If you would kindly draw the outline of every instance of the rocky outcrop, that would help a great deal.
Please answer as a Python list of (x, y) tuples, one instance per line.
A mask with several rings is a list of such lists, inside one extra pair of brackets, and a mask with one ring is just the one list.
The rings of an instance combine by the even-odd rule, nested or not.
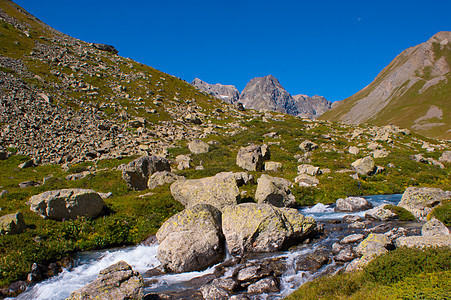
[(200, 79), (196, 78), (190, 84), (194, 86), (200, 90), (209, 94), (228, 103), (233, 104), (237, 103), (239, 99), (239, 92), (234, 85), (223, 85), (218, 83), (213, 85), (214, 84), (208, 84)]
[(366, 210), (372, 208), (372, 204), (365, 199), (360, 197), (348, 197), (344, 199), (339, 198), (336, 202), (335, 211), (344, 212), (352, 212)]
[(312, 218), (306, 218), (296, 210), (286, 208), (280, 209), (268, 204), (245, 203), (227, 207), (223, 210), (222, 221), (223, 231), (229, 251), (233, 254), (241, 254), (245, 252), (270, 252), (280, 250), (284, 248), (290, 240), (295, 239), (300, 240), (306, 237), (315, 228), (316, 224)]
[(125, 166), (122, 170), (122, 177), (126, 182), (129, 187), (139, 190), (143, 190), (147, 188), (148, 178), (154, 173), (160, 171), (170, 171), (170, 165), (168, 160), (164, 158), (155, 156), (144, 156), (134, 160)]
[(18, 212), (16, 213), (5, 215), (0, 217), (0, 237), (1, 235), (10, 234), (8, 235), (18, 234), (22, 233), (26, 227), (23, 217), (22, 213)]
[(352, 166), (358, 174), (363, 175), (371, 175), (375, 173), (376, 171), (376, 167), (373, 158), (369, 156), (362, 158), (355, 161), (351, 164)]
[(402, 207), (406, 209), (412, 213), (416, 218), (420, 220), (424, 220), (428, 214), (432, 211), (433, 208), (441, 203), (441, 201), (448, 198), (446, 193), (442, 190), (437, 188), (427, 188), (409, 187), (404, 192), (398, 206)]
[(56, 220), (73, 219), (80, 217), (87, 217), (94, 218), (100, 215), (102, 211), (104, 203), (100, 195), (96, 191), (88, 189), (64, 189), (58, 190), (49, 191), (33, 196), (28, 200), (27, 204), (30, 205), (30, 210), (42, 217)]
[(292, 97), (294, 101), (297, 108), (297, 114), (296, 116), (304, 118), (315, 119), (330, 109), (331, 109), (332, 103), (322, 96), (309, 96), (300, 94), (302, 95), (293, 95)]
[(173, 216), (164, 223), (156, 234), (159, 244), (157, 257), (160, 261), (165, 269), (176, 273), (201, 270), (217, 262), (223, 256), (223, 245), (224, 239), (221, 229), (221, 214), (218, 209), (210, 205), (202, 204), (184, 210), (178, 214)]
[(114, 46), (105, 44), (97, 43), (93, 43), (92, 46), (97, 49), (104, 51), (110, 52), (117, 55), (118, 51)]
[(233, 172), (224, 172), (223, 173), (219, 173), (214, 176), (200, 179), (180, 180), (173, 183), (170, 188), (174, 199), (186, 206), (187, 208), (192, 207), (198, 204), (208, 204), (213, 206), (220, 210), (222, 210), (225, 206), (237, 204), (240, 197), (240, 193), (237, 184), (237, 180)]
[(296, 205), (296, 200), (290, 189), (291, 182), (283, 178), (274, 177), (264, 174), (257, 180), (258, 185), (255, 196), (256, 201), (259, 203), (267, 203), (277, 207), (288, 207)]
[(130, 265), (123, 261), (119, 261), (119, 262), (108, 267), (100, 271), (98, 278), (91, 283), (80, 289), (79, 289), (72, 293), (68, 300), (98, 299), (100, 300), (115, 299), (122, 300), (143, 299), (144, 282), (142, 276), (138, 273), (134, 271)]
[(251, 145), (246, 147), (241, 147), (237, 155), (236, 160), (236, 164), (242, 168), (248, 171), (261, 171), (263, 168), (263, 164), (265, 159), (269, 159), (270, 155), (267, 146), (264, 154), (263, 151), (262, 146), (255, 145)]

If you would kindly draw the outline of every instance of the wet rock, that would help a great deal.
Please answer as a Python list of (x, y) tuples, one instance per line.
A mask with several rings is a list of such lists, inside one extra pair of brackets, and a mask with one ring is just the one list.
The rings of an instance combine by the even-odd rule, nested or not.
[(28, 286), (28, 283), (25, 281), (18, 281), (14, 282), (8, 286), (1, 289), (1, 293), (0, 295), (3, 295), (7, 297), (15, 297), (17, 296), (26, 290)]
[(355, 252), (349, 247), (346, 247), (338, 252), (338, 254), (334, 256), (335, 261), (344, 262), (348, 262), (354, 260), (357, 256)]
[(315, 272), (324, 265), (328, 263), (330, 260), (330, 255), (329, 251), (322, 249), (320, 249), (310, 254), (307, 254), (303, 256), (298, 259), (296, 259), (296, 270)]
[(386, 204), (384, 204), (380, 206), (369, 210), (365, 212), (365, 218), (372, 220), (382, 221), (386, 221), (393, 220), (398, 218), (398, 216), (390, 210), (388, 209), (384, 209), (385, 205)]
[(341, 244), (346, 244), (359, 242), (363, 240), (365, 236), (362, 234), (352, 234), (345, 237), (341, 240), (340, 241)]
[(223, 211), (222, 222), (223, 230), (229, 251), (233, 254), (241, 254), (247, 251), (252, 252), (270, 252), (279, 250), (283, 248), (287, 242), (294, 238), (300, 241), (315, 229), (316, 223), (312, 218), (306, 218), (295, 209), (280, 209), (268, 204), (243, 203), (238, 205), (225, 207)]
[(367, 225), (363, 222), (357, 221), (356, 222), (349, 224), (348, 228), (361, 229), (365, 228), (366, 226)]
[(431, 220), (427, 222), (422, 226), (421, 233), (422, 236), (443, 236), (450, 235), (450, 230), (439, 220), (435, 218), (432, 218)]
[(203, 286), (200, 288), (204, 300), (226, 300), (230, 299), (231, 295), (231, 293), (225, 289), (217, 285), (213, 284), (209, 285)]
[(263, 165), (264, 160), (261, 146), (255, 145), (251, 145), (246, 147), (241, 147), (237, 155), (236, 164), (242, 168), (248, 171), (262, 171)]
[(376, 169), (373, 158), (369, 156), (362, 158), (355, 161), (351, 164), (352, 166), (358, 174), (363, 175), (371, 175), (375, 173)]
[(240, 194), (234, 173), (230, 172), (222, 172), (224, 173), (219, 173), (214, 176), (200, 179), (178, 180), (173, 183), (170, 188), (174, 199), (178, 201), (187, 207), (191, 207), (200, 204), (210, 204), (221, 210), (228, 205), (233, 205), (237, 204), (240, 198)]
[(98, 278), (91, 283), (80, 289), (79, 289), (72, 293), (68, 300), (91, 299), (116, 299), (121, 300), (142, 299), (143, 297), (144, 280), (138, 272), (133, 271), (132, 267), (123, 261), (121, 261), (100, 271)]
[(270, 277), (264, 278), (248, 286), (248, 290), (247, 288), (248, 293), (262, 294), (263, 293), (269, 293), (274, 292), (272, 293), (279, 292), (280, 290), (279, 286), (279, 282), (276, 277), (271, 276)]
[(95, 218), (101, 214), (103, 207), (103, 201), (100, 195), (93, 190), (85, 189), (63, 189), (61, 190), (48, 191), (31, 197), (27, 203), (30, 207), (30, 210), (36, 213), (42, 217), (56, 220), (71, 219), (75, 219), (81, 216)]
[(344, 199), (339, 198), (336, 202), (335, 211), (340, 212), (352, 212), (366, 210), (372, 207), (371, 203), (366, 200), (366, 199), (359, 197), (348, 197)]
[(172, 183), (178, 180), (182, 180), (185, 178), (182, 176), (180, 176), (168, 171), (158, 171), (160, 172), (156, 172), (150, 176), (147, 185), (149, 189), (153, 189), (159, 186)]
[(296, 201), (294, 196), (289, 188), (291, 186), (291, 182), (283, 178), (274, 177), (264, 174), (257, 180), (258, 185), (255, 196), (255, 198), (258, 203), (268, 203), (273, 205), (277, 207), (287, 207), (295, 205)]
[(194, 140), (188, 143), (188, 147), (191, 152), (191, 153), (198, 154), (207, 153), (209, 150), (209, 145), (206, 143), (200, 140)]
[(202, 204), (184, 210), (168, 219), (160, 228), (156, 235), (159, 242), (158, 252), (157, 257), (166, 270), (178, 273), (201, 270), (217, 262), (223, 255), (223, 244), (224, 238), (221, 231), (221, 215), (218, 209), (210, 205)]
[(426, 216), (431, 212), (434, 207), (440, 204), (442, 200), (448, 198), (446, 194), (443, 190), (436, 188), (425, 188), (409, 187), (404, 192), (398, 206), (402, 207), (406, 209), (412, 213), (417, 219), (421, 220), (425, 220)]
[(0, 217), (0, 235), (4, 235), (6, 234), (10, 235), (19, 234), (23, 232), (26, 227), (26, 225), (24, 221), (22, 213), (18, 212), (16, 213), (5, 215)]
[(342, 218), (342, 222), (347, 223), (353, 223), (358, 221), (362, 221), (363, 220), (360, 216), (354, 215), (346, 215)]
[(164, 158), (155, 156), (143, 156), (129, 163), (122, 171), (122, 177), (125, 181), (129, 187), (139, 190), (143, 190), (147, 188), (148, 178), (154, 173), (160, 171), (170, 171), (170, 165), (168, 160)]

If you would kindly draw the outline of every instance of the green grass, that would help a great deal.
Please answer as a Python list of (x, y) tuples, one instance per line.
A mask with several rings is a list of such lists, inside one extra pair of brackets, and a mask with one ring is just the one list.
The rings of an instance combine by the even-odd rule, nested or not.
[(442, 202), (442, 205), (435, 207), (427, 217), (429, 221), (432, 217), (434, 217), (441, 221), (446, 226), (451, 226), (451, 200), (449, 199)]
[(385, 204), (384, 209), (387, 209), (391, 211), (397, 215), (400, 221), (414, 221), (416, 220), (412, 213), (405, 209), (405, 208), (398, 206), (390, 205), (386, 205)]

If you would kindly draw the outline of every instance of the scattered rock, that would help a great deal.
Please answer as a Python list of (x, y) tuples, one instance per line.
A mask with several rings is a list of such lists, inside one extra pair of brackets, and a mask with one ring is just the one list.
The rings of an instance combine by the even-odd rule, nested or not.
[(260, 294), (265, 293), (269, 293), (273, 292), (274, 293), (279, 292), (279, 283), (278, 281), (275, 277), (271, 276), (262, 279), (250, 285), (249, 286), (247, 291), (250, 293)]
[(147, 188), (148, 178), (154, 173), (158, 171), (170, 171), (170, 165), (168, 160), (164, 158), (156, 156), (143, 156), (129, 163), (122, 171), (122, 177), (126, 182), (129, 187), (139, 190), (143, 190)]
[(372, 208), (372, 204), (365, 199), (360, 197), (348, 197), (344, 199), (339, 198), (336, 202), (335, 211), (340, 212), (350, 212), (361, 211), (366, 210)]
[(440, 156), (439, 161), (443, 163), (451, 163), (451, 151), (444, 151), (442, 155)]
[(33, 160), (29, 160), (25, 162), (18, 165), (19, 170), (20, 169), (23, 169), (28, 168), (36, 166), (35, 165)]
[(6, 234), (10, 235), (19, 234), (23, 232), (26, 227), (25, 222), (24, 222), (22, 213), (18, 212), (16, 213), (10, 214), (0, 217), (0, 235), (4, 235)]
[(24, 181), (26, 182), (19, 183), (19, 187), (21, 188), (25, 188), (29, 187), (38, 186), (40, 185), (40, 183), (35, 181)]
[(342, 244), (346, 244), (359, 242), (363, 240), (365, 236), (362, 234), (352, 234), (343, 238), (340, 242)]
[(173, 183), (170, 188), (174, 199), (178, 201), (187, 207), (191, 207), (200, 204), (209, 204), (221, 210), (228, 205), (233, 205), (237, 204), (240, 198), (240, 194), (234, 173), (230, 172), (222, 172), (224, 173), (219, 173), (214, 176), (200, 179), (178, 180)]
[(373, 220), (382, 221), (386, 221), (393, 220), (398, 218), (398, 216), (390, 210), (388, 209), (384, 209), (385, 205), (386, 204), (384, 204), (380, 206), (369, 210), (365, 212), (365, 218)]
[(354, 155), (358, 155), (360, 152), (359, 148), (354, 146), (350, 146), (348, 150), (349, 153)]
[(448, 198), (446, 193), (442, 190), (437, 188), (427, 188), (409, 187), (404, 192), (398, 206), (402, 207), (406, 209), (412, 213), (417, 219), (421, 220), (425, 220), (426, 216), (431, 212), (434, 207), (440, 204), (442, 200)]
[(297, 203), (294, 196), (289, 188), (291, 186), (291, 182), (283, 178), (274, 177), (264, 174), (257, 180), (258, 185), (255, 196), (256, 201), (259, 203), (268, 203), (273, 205), (277, 207), (286, 207), (293, 206)]
[(101, 214), (103, 207), (103, 201), (100, 195), (93, 190), (85, 189), (64, 189), (58, 190), (48, 191), (31, 197), (27, 203), (32, 211), (44, 218), (59, 220), (68, 219), (75, 219), (82, 216), (94, 218)]
[(356, 248), (356, 252), (363, 256), (359, 260), (357, 265), (355, 267), (358, 269), (368, 264), (372, 260), (378, 256), (387, 252), (388, 252), (387, 248), (388, 248), (392, 245), (391, 241), (387, 236), (383, 234), (379, 234), (371, 233), (368, 237), (361, 242)]
[(347, 223), (353, 223), (358, 221), (362, 221), (363, 220), (360, 216), (354, 215), (346, 215), (342, 218), (342, 222)]
[(304, 140), (299, 146), (299, 148), (305, 152), (310, 152), (316, 149), (318, 149), (318, 145), (315, 143), (309, 140)]
[(369, 156), (362, 158), (355, 161), (351, 164), (352, 166), (358, 174), (363, 175), (371, 175), (375, 173), (376, 169), (373, 158)]
[(263, 159), (262, 147), (257, 145), (252, 145), (245, 147), (241, 147), (237, 155), (236, 164), (242, 168), (248, 171), (262, 171), (263, 167), (264, 157)]
[(178, 170), (182, 170), (189, 169), (191, 166), (190, 161), (191, 163), (191, 158), (187, 155), (178, 155), (176, 158), (177, 168)]
[(197, 139), (188, 143), (188, 147), (191, 152), (191, 153), (198, 154), (207, 153), (209, 150), (209, 145), (206, 143), (200, 140), (197, 140)]
[(67, 175), (65, 178), (67, 180), (71, 180), (73, 181), (81, 179), (91, 174), (91, 172), (89, 171), (83, 171), (83, 172), (72, 174)]
[(265, 161), (264, 167), (265, 171), (267, 171), (278, 172), (282, 170), (282, 163), (278, 162), (268, 161), (266, 163)]
[(315, 186), (319, 184), (319, 180), (316, 177), (305, 174), (301, 174), (295, 178), (295, 183), (298, 183), (300, 187), (310, 187)]
[(386, 150), (382, 149), (377, 149), (373, 151), (373, 154), (372, 152), (374, 158), (383, 158), (388, 157), (389, 153)]
[(340, 262), (347, 262), (351, 261), (356, 258), (357, 255), (356, 254), (350, 247), (348, 247), (339, 251), (337, 255), (335, 255), (334, 260)]
[(123, 261), (119, 261), (119, 262), (108, 267), (100, 271), (98, 278), (91, 283), (80, 289), (79, 289), (72, 293), (68, 300), (93, 299), (116, 299), (120, 300), (143, 299), (144, 295), (143, 296), (144, 282), (142, 276), (137, 272), (133, 271), (132, 267)]
[(114, 46), (105, 44), (97, 43), (93, 43), (92, 46), (97, 49), (100, 50), (110, 52), (117, 55), (118, 51)]
[(313, 176), (320, 175), (321, 173), (320, 168), (309, 164), (302, 164), (297, 167), (298, 171), (298, 174), (307, 174)]
[(222, 257), (224, 251), (222, 247), (224, 240), (221, 230), (221, 214), (218, 209), (210, 205), (202, 204), (189, 208), (173, 216), (164, 223), (156, 234), (159, 244), (157, 257), (166, 270), (178, 273), (201, 270), (214, 264)]

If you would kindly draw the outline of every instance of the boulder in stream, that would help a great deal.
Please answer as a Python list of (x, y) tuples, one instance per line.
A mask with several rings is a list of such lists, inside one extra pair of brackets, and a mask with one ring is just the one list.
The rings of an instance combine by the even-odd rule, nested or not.
[(433, 208), (441, 203), (441, 201), (448, 198), (447, 194), (443, 190), (436, 188), (426, 188), (410, 187), (405, 190), (402, 196), (401, 200), (398, 205), (399, 206), (404, 208), (411, 212), (417, 219), (421, 220), (425, 220), (426, 216), (431, 212)]

